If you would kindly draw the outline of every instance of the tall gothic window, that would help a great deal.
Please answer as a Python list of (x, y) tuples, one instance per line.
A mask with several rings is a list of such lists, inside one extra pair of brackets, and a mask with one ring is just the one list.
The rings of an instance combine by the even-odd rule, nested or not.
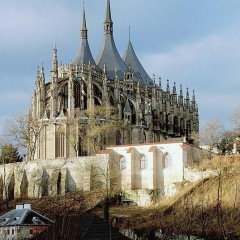
[(140, 160), (140, 169), (146, 169), (147, 165), (147, 162), (146, 157), (147, 156), (143, 155)]
[(182, 137), (185, 133), (185, 129), (183, 128), (185, 128), (184, 124), (184, 120), (182, 117), (180, 120), (180, 134)]
[(116, 134), (116, 145), (121, 145), (121, 133), (118, 131)]
[(172, 166), (172, 159), (171, 155), (167, 153), (163, 159), (163, 168), (171, 168)]
[(175, 137), (176, 136), (178, 136), (179, 132), (178, 119), (178, 118), (176, 115), (174, 118), (174, 129), (173, 129)]
[(64, 131), (59, 131), (58, 133), (57, 131), (56, 138), (56, 157), (61, 158), (59, 157), (64, 157), (65, 155), (65, 136), (63, 132)]
[(74, 86), (74, 98), (75, 108), (80, 108), (81, 104), (81, 90), (80, 83), (77, 81), (75, 81)]
[(125, 157), (121, 157), (120, 162), (119, 160), (119, 164), (120, 170), (125, 170), (126, 168), (126, 161)]
[(188, 138), (191, 133), (191, 122), (189, 119), (187, 122), (187, 134)]
[[(68, 110), (68, 84), (66, 84), (62, 87), (61, 92), (61, 107), (66, 110), (67, 108)], [(60, 110), (61, 112), (61, 109)]]

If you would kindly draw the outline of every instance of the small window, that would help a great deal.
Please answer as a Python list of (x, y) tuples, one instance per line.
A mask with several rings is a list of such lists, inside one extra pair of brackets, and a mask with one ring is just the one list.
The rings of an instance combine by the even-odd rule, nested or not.
[(29, 234), (32, 235), (33, 235), (33, 229), (31, 227), (29, 230)]
[(141, 169), (145, 169), (147, 166), (146, 156), (145, 155), (141, 157), (140, 163), (140, 167)]
[(12, 229), (12, 235), (14, 235), (14, 229)]
[(125, 157), (122, 157), (120, 160), (120, 170), (122, 170), (126, 169), (126, 161)]
[(166, 154), (163, 160), (163, 168), (171, 168), (172, 166), (172, 158), (170, 154)]
[(8, 228), (7, 230), (7, 235), (11, 234), (10, 233), (10, 230)]

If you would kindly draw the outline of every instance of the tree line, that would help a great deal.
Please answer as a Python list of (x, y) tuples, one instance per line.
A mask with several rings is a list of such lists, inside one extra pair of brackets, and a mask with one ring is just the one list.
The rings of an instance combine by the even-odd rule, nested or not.
[(199, 144), (207, 146), (208, 150), (217, 152), (220, 155), (227, 155), (236, 153), (240, 153), (240, 107), (236, 110), (235, 110), (231, 117), (232, 129), (226, 131), (221, 121), (217, 120), (211, 120), (206, 123), (200, 130), (200, 134), (197, 134), (197, 138), (199, 138)]

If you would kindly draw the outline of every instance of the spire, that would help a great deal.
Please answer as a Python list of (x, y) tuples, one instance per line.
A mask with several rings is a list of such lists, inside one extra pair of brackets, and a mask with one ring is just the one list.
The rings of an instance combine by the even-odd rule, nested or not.
[(156, 83), (155, 85), (155, 74), (153, 74), (152, 83), (152, 87), (155, 87)]
[(177, 104), (177, 95), (176, 86), (176, 82), (174, 82), (173, 90), (172, 95), (173, 103), (176, 104)]
[(88, 43), (87, 28), (85, 11), (84, 0), (83, 2), (83, 17), (82, 21), (81, 38), (81, 42), (78, 50), (77, 55), (74, 61), (73, 60), (73, 64), (81, 65), (83, 64), (87, 65), (90, 63), (91, 65), (95, 65), (95, 61), (94, 60)]
[(38, 90), (39, 87), (39, 83), (41, 75), (40, 74), (40, 69), (38, 65), (37, 70), (36, 79), (35, 83)]
[(196, 106), (195, 93), (193, 89), (192, 102), (191, 100), (192, 105), (192, 109), (195, 110), (196, 108)]
[(180, 85), (180, 97), (183, 97), (182, 85)]
[(54, 46), (53, 52), (52, 67), (52, 72), (56, 72), (58, 69), (58, 63), (57, 56), (57, 52), (56, 43)]
[(40, 76), (40, 69), (38, 65), (37, 70), (37, 74), (36, 78), (38, 79)]
[(85, 11), (84, 0), (83, 2), (83, 19), (82, 23), (81, 38), (83, 39), (87, 39), (87, 31), (86, 22)]
[(180, 92), (178, 101), (180, 106), (183, 106), (183, 96), (182, 85), (180, 85)]
[(193, 89), (192, 101), (195, 102), (195, 91)]
[(167, 80), (167, 85), (166, 92), (169, 93), (170, 93), (170, 91), (169, 80)]
[(161, 77), (159, 77), (159, 89), (162, 90), (161, 79)]
[(176, 95), (177, 94), (176, 91), (176, 82), (174, 82), (173, 90), (173, 94)]
[(105, 21), (104, 24), (104, 30), (105, 34), (111, 34), (112, 36), (113, 32), (113, 22), (111, 18), (111, 11), (110, 4), (110, 0), (107, 0), (106, 15)]
[(44, 85), (45, 84), (45, 80), (44, 67), (43, 62), (42, 64), (41, 71), (40, 75), (41, 73), (41, 84)]
[(191, 107), (190, 106), (190, 101), (188, 87), (187, 89), (185, 103), (187, 108)]
[(189, 95), (188, 87), (187, 86), (186, 99), (186, 100), (190, 100)]
[(58, 63), (57, 56), (57, 52), (56, 43), (54, 46), (53, 53), (52, 64), (51, 75), (51, 79), (52, 83), (56, 83), (58, 80)]
[(129, 24), (129, 42), (131, 42), (131, 26)]

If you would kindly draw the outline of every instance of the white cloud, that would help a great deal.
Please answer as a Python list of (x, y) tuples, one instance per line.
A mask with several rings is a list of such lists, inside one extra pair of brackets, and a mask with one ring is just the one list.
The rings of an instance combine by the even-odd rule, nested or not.
[(240, 34), (236, 30), (236, 28), (233, 28), (228, 31), (213, 35), (190, 44), (181, 45), (173, 49), (169, 52), (151, 54), (144, 57), (143, 64), (149, 72), (153, 72), (160, 75), (163, 79), (164, 84), (167, 78), (169, 78), (171, 83), (176, 80), (177, 85), (182, 84), (184, 88), (188, 87), (195, 89), (197, 100), (199, 104), (200, 114), (200, 122), (205, 122), (211, 119), (220, 119), (225, 123), (226, 127), (229, 127), (232, 112), (238, 107), (239, 103), (240, 73), (239, 63), (240, 65), (240, 48), (239, 44), (240, 40)]

